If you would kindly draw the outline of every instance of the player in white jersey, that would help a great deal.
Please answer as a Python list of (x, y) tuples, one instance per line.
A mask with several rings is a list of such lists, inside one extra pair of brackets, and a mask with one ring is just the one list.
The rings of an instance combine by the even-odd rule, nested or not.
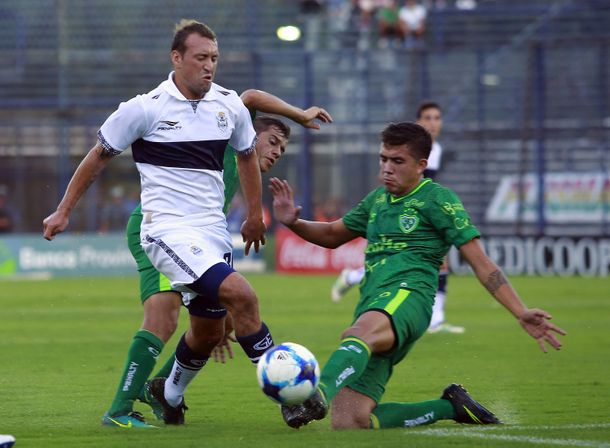
[[(247, 217), (241, 229), (247, 255), (252, 246), (256, 252), (265, 241), (261, 196), (261, 176), (255, 148), (255, 133), (249, 113), (237, 94), (213, 83), (219, 55), (215, 33), (207, 25), (191, 20), (183, 20), (176, 27), (170, 56), (174, 71), (155, 90), (125, 102), (107, 119), (98, 132), (98, 143), (92, 148), (76, 170), (56, 211), (44, 220), (44, 237), (50, 241), (67, 227), (71, 211), (90, 185), (111, 159), (130, 146), (141, 178), (141, 199), (144, 218), (141, 228), (142, 246), (155, 268), (169, 278), (173, 289), (185, 292), (190, 300), (185, 303), (190, 312), (190, 327), (178, 343), (175, 362), (170, 377), (151, 392), (163, 407), (165, 423), (181, 425), (184, 421), (184, 390), (207, 361), (212, 350), (224, 337), (226, 311), (231, 313), (237, 340), (253, 363), (274, 343), (269, 331), (260, 318), (256, 294), (245, 278), (233, 270), (231, 241), (222, 209), (224, 201), (222, 173), (224, 149), (228, 143), (237, 151), (238, 170), (247, 208)], [(138, 424), (136, 417), (127, 424)]]
[[(417, 123), (424, 127), (431, 135), (433, 140), (432, 148), (428, 160), (427, 168), (423, 176), (434, 179), (441, 167), (443, 148), (437, 140), (442, 128), (442, 109), (436, 102), (424, 102), (419, 105), (416, 116)], [(428, 332), (433, 333), (443, 332), (454, 333), (462, 333), (466, 330), (462, 327), (449, 324), (445, 320), (445, 303), (447, 282), (449, 270), (446, 256), (439, 272), (439, 284), (435, 298), (435, 302)], [(358, 285), (364, 276), (364, 267), (353, 269), (344, 269), (337, 278), (331, 289), (331, 299), (337, 303), (353, 286)]]

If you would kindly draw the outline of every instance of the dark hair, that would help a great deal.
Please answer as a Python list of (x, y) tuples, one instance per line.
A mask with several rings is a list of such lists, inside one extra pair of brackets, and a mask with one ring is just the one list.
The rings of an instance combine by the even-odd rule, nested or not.
[(390, 123), (381, 133), (381, 139), (384, 145), (397, 146), (406, 145), (414, 158), (418, 159), (428, 159), (431, 151), (432, 143), (432, 138), (426, 129), (416, 123), (410, 122), (402, 122), (398, 123)]
[(216, 41), (216, 34), (210, 27), (203, 23), (190, 19), (182, 19), (175, 27), (171, 49), (172, 51), (176, 50), (182, 55), (184, 55), (186, 48), (185, 42), (188, 37), (189, 36), (194, 33), (198, 34), (203, 37)]
[(257, 133), (265, 131), (271, 127), (275, 126), (286, 139), (290, 139), (291, 128), (281, 120), (277, 118), (269, 116), (263, 115), (255, 118), (254, 127)]
[(416, 119), (420, 119), (422, 115), (426, 110), (431, 109), (435, 109), (440, 110), (438, 111), (442, 113), (442, 109), (438, 103), (431, 101), (427, 101), (420, 103), (419, 107), (418, 107), (416, 115)]

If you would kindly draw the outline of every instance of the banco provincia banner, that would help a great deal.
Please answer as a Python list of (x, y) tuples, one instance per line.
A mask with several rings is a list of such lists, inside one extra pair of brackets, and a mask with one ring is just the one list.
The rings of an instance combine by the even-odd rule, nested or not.
[[(51, 242), (44, 240), (40, 234), (15, 234), (3, 235), (0, 239), (0, 278), (17, 277), (46, 278), (58, 276), (137, 276), (136, 264), (128, 248), (124, 233), (96, 234), (87, 233), (79, 234), (61, 234)], [(233, 254), (234, 266), (236, 270), (246, 272), (261, 272), (267, 269), (261, 252), (256, 253), (252, 249), (248, 257), (244, 256), (244, 245), (241, 235), (232, 235), (234, 249)]]

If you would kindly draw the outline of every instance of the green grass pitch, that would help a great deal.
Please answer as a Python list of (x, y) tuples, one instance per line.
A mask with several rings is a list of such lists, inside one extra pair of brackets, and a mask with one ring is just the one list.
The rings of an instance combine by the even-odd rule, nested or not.
[[(142, 318), (135, 277), (116, 279), (59, 279), (47, 281), (0, 281), (0, 434), (13, 434), (17, 439), (16, 448), (35, 447), (323, 447), (383, 447), (562, 446), (595, 447), (610, 446), (610, 288), (608, 279), (568, 278), (516, 278), (512, 281), (528, 304), (545, 308), (553, 314), (555, 323), (568, 331), (562, 351), (543, 354), (515, 321), (492, 300), (473, 277), (450, 277), (447, 320), (466, 327), (465, 335), (425, 335), (405, 361), (397, 367), (384, 399), (388, 401), (416, 401), (437, 398), (448, 383), (459, 382), (508, 424), (497, 427), (473, 427), (444, 422), (419, 428), (376, 431), (330, 431), (328, 419), (294, 431), (283, 424), (276, 405), (262, 395), (256, 383), (255, 370), (236, 345), (236, 358), (223, 365), (210, 362), (190, 387), (187, 396), (187, 425), (147, 431), (123, 430), (101, 427), (100, 420), (112, 398), (128, 345)], [(248, 276), (260, 296), (262, 315), (272, 330), (276, 341), (293, 341), (309, 347), (323, 363), (337, 344), (341, 330), (349, 324), (357, 292), (350, 292), (340, 304), (333, 304), (328, 297), (332, 276), (284, 276), (268, 274)], [(166, 347), (162, 360), (176, 347), (177, 335)], [(186, 327), (186, 313), (182, 314), (181, 331)], [(140, 410), (152, 418), (145, 406), (136, 406)]]

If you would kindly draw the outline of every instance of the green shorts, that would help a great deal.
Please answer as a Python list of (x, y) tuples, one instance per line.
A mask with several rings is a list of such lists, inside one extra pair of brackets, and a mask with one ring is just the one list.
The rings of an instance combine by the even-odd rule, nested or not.
[(143, 216), (139, 205), (133, 212), (130, 217), (127, 224), (126, 231), (128, 246), (137, 264), (140, 280), (140, 296), (142, 303), (152, 295), (161, 292), (174, 291), (171, 287), (169, 279), (155, 269), (142, 248), (140, 242), (140, 229)]
[(431, 302), (418, 293), (400, 287), (396, 287), (368, 297), (361, 298), (355, 310), (354, 321), (365, 312), (374, 310), (382, 312), (388, 316), (391, 322), (396, 339), (396, 343), (393, 349), (385, 353), (372, 355), (362, 376), (349, 387), (358, 392), (370, 397), (378, 403), (383, 395), (387, 384), (392, 374), (393, 366), (399, 363), (408, 353), (419, 338), (424, 334), (428, 327), (432, 312)]

